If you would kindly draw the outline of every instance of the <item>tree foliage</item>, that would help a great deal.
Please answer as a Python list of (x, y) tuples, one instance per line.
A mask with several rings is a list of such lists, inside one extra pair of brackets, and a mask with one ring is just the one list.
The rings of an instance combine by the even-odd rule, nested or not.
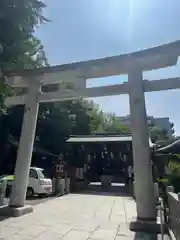
[(39, 67), (47, 64), (47, 62), (43, 47), (39, 39), (34, 36), (35, 27), (37, 27), (41, 24), (48, 20), (43, 17), (42, 11), (45, 6), (43, 2), (36, 0), (1, 0), (0, 3), (0, 69), (0, 137), (0, 145), (1, 159), (3, 159), (5, 155), (5, 151), (7, 148), (9, 132), (12, 127), (11, 124), (13, 124), (13, 132), (17, 135), (17, 131), (19, 134), (21, 128), (19, 127), (22, 119), (22, 108), (17, 107), (11, 110), (9, 115), (5, 115), (7, 110), (4, 104), (4, 101), (6, 97), (13, 94), (11, 87), (7, 86), (6, 81), (6, 72), (11, 70), (15, 71), (21, 69), (25, 69)]
[(1, 0), (0, 5), (0, 30), (1, 28), (0, 36), (0, 47), (1, 45), (0, 63), (1, 71), (8, 70), (16, 69), (37, 67), (42, 65), (42, 59), (44, 60), (44, 54), (43, 47), (40, 41), (34, 35), (35, 28), (46, 21), (46, 18), (42, 14), (43, 9), (45, 6), (43, 2), (36, 0)]
[(98, 133), (104, 132), (119, 133), (126, 134), (124, 133), (129, 133), (130, 131), (129, 127), (125, 125), (122, 125), (118, 119), (117, 119), (115, 114), (111, 113), (106, 113), (101, 110), (99, 106), (92, 101), (90, 102), (86, 102), (87, 107), (90, 111), (89, 110), (89, 115), (91, 119), (90, 126), (91, 124), (91, 132)]
[(179, 156), (176, 158), (179, 159), (175, 161), (174, 159), (169, 161), (168, 167), (167, 171), (168, 169), (168, 181), (169, 185), (172, 185), (174, 187), (175, 191), (175, 192), (179, 192), (180, 190), (179, 182), (180, 180), (180, 167)]
[[(128, 129), (115, 120), (115, 115), (105, 114), (93, 101), (89, 102), (85, 100), (79, 100), (75, 101), (68, 101), (56, 103), (46, 103), (40, 104), (37, 126), (35, 143), (40, 147), (47, 150), (52, 153), (58, 154), (64, 150), (64, 143), (65, 139), (72, 135), (85, 135), (99, 133), (120, 133), (118, 132), (125, 133)], [(13, 107), (8, 115), (4, 116), (5, 119), (4, 124), (8, 126), (6, 127), (8, 134), (14, 137), (18, 141), (19, 141), (24, 110), (24, 106), (17, 106)]]
[[(20, 137), (22, 120), (23, 120), (24, 106), (16, 106), (8, 110), (8, 114), (4, 114), (5, 112), (4, 99), (9, 95), (13, 94), (12, 89), (6, 85), (5, 76), (7, 71), (16, 71), (20, 69), (24, 69), (37, 68), (48, 64), (43, 47), (40, 40), (34, 35), (36, 26), (37, 28), (48, 20), (43, 16), (44, 3), (38, 0), (0, 0), (0, 7), (0, 69), (1, 73), (0, 77), (0, 109), (1, 121), (0, 136), (1, 158), (5, 158), (9, 141), (9, 136), (14, 138), (18, 142)], [(117, 120), (115, 114), (107, 114), (102, 111), (97, 104), (92, 101), (82, 100), (76, 101), (69, 101), (57, 103), (52, 103), (40, 104), (36, 134), (35, 144), (48, 151), (55, 154), (58, 154), (63, 151), (64, 141), (70, 134), (87, 134), (103, 132), (122, 132), (124, 133), (129, 131), (128, 127), (121, 125)], [(57, 86), (51, 85), (47, 87), (44, 87), (43, 91), (53, 91)], [(65, 88), (71, 88), (72, 86), (62, 83), (57, 88), (67, 87)], [(20, 94), (22, 89), (18, 90)]]
[(167, 131), (164, 129), (162, 129), (155, 127), (151, 128), (150, 129), (150, 135), (151, 139), (153, 142), (162, 141), (167, 142), (168, 138)]
[(4, 102), (5, 96), (12, 94), (12, 89), (7, 86), (5, 82), (5, 77), (6, 71), (13, 70), (34, 68), (42, 66), (47, 64), (47, 61), (41, 41), (34, 36), (35, 27), (37, 27), (48, 20), (43, 16), (42, 11), (45, 6), (43, 2), (36, 0), (1, 0), (0, 3), (0, 61), (0, 112), (4, 113), (5, 109)]

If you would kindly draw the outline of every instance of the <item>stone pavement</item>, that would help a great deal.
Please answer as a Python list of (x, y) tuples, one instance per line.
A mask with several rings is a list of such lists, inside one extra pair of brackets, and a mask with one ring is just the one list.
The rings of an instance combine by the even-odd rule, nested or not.
[[(59, 198), (53, 199), (35, 206), (34, 207), (34, 212), (30, 214), (17, 218), (11, 218), (1, 221), (0, 222), (0, 240), (55, 240), (59, 239), (66, 240), (107, 240), (120, 240), (125, 239), (127, 240), (136, 238), (139, 239), (144, 239), (143, 235), (136, 235), (128, 229), (128, 223), (132, 218), (136, 216), (135, 203), (130, 197), (96, 195), (80, 194), (70, 194)], [(145, 239), (150, 239), (147, 235)]]

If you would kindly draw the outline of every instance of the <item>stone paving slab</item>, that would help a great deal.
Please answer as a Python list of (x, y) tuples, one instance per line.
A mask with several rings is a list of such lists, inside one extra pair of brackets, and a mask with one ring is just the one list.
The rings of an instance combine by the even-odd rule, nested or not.
[(11, 218), (1, 221), (0, 222), (0, 240), (54, 240), (58, 239), (65, 240), (108, 240), (151, 239), (149, 238), (135, 235), (135, 233), (130, 231), (128, 227), (129, 220), (136, 216), (136, 211), (135, 202), (129, 197), (95, 195), (81, 194), (70, 194), (65, 196), (47, 201), (35, 206), (34, 207), (34, 212), (17, 218)]

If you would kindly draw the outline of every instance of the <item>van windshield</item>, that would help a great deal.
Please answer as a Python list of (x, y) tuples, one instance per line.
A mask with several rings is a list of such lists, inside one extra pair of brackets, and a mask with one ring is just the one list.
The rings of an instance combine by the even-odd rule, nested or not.
[(45, 177), (44, 172), (43, 174), (43, 170), (40, 170), (39, 173), (39, 177), (44, 179)]

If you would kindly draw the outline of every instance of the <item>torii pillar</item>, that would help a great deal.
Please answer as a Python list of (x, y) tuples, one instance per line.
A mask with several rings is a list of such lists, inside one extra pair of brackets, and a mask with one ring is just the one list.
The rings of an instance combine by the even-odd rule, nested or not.
[(134, 168), (135, 186), (135, 193), (137, 212), (137, 219), (130, 224), (130, 229), (136, 231), (149, 230), (149, 227), (154, 229), (160, 228), (156, 223), (156, 207), (154, 186), (152, 174), (152, 167), (151, 163), (149, 141), (149, 137), (146, 112), (144, 91), (143, 86), (143, 78), (141, 69), (134, 69), (128, 74), (129, 90), (129, 96), (131, 120), (132, 135), (133, 155)]
[(33, 211), (32, 206), (24, 205), (28, 183), (29, 177), (29, 173), (33, 148), (35, 134), (39, 107), (39, 94), (41, 90), (41, 82), (35, 81), (36, 79), (31, 80), (29, 86), (29, 91), (27, 95), (25, 106), (25, 110), (24, 114), (22, 127), (20, 140), (15, 170), (15, 175), (14, 173), (15, 178), (13, 184), (9, 205), (4, 211), (5, 215), (15, 216), (19, 216)]

